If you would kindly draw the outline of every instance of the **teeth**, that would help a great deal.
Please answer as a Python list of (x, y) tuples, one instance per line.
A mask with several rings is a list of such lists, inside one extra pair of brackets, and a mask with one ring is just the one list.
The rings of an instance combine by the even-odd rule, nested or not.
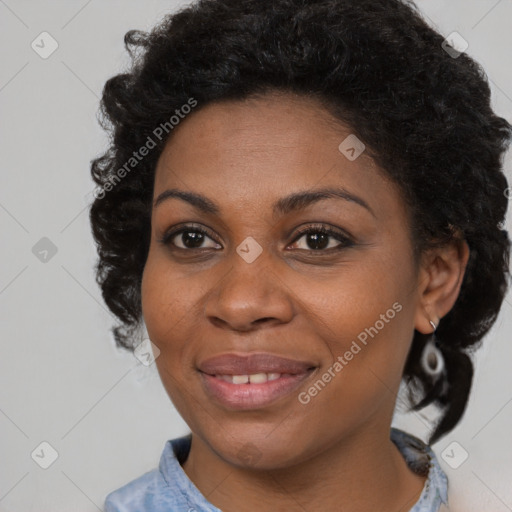
[(249, 376), (249, 382), (252, 383), (256, 384), (263, 383), (267, 382), (267, 374), (265, 373), (260, 373), (256, 374), (253, 374)]
[(279, 379), (282, 375), (279, 373), (256, 373), (258, 374), (244, 375), (216, 375), (216, 377), (227, 382), (234, 384), (249, 384), (247, 383), (259, 384)]

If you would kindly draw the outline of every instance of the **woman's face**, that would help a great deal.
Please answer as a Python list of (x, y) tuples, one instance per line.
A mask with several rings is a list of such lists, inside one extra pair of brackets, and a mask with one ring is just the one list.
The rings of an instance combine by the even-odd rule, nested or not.
[[(270, 468), (285, 467), (315, 456), (363, 429), (389, 429), (396, 394), (418, 315), (418, 272), (415, 268), (405, 206), (397, 187), (386, 178), (365, 151), (358, 157), (351, 138), (338, 148), (351, 132), (334, 121), (314, 100), (270, 94), (257, 100), (211, 104), (189, 116), (175, 129), (157, 164), (153, 206), (151, 243), (142, 283), (143, 315), (151, 341), (161, 350), (156, 362), (163, 383), (174, 404), (191, 429), (212, 451), (229, 463)], [(166, 191), (188, 194), (187, 198)]]

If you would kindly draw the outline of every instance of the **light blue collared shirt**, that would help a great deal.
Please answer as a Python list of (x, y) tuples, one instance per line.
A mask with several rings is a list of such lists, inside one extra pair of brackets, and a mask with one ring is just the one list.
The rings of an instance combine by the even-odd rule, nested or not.
[[(105, 512), (222, 512), (206, 499), (187, 476), (181, 465), (188, 455), (191, 443), (191, 435), (167, 441), (160, 459), (159, 467), (139, 477), (107, 495), (105, 502)], [(411, 470), (419, 474), (427, 477), (421, 496), (409, 512), (437, 512), (443, 502), (447, 507), (447, 493), (448, 483), (447, 478), (430, 447), (415, 437), (398, 429), (391, 428), (391, 438), (400, 451)]]

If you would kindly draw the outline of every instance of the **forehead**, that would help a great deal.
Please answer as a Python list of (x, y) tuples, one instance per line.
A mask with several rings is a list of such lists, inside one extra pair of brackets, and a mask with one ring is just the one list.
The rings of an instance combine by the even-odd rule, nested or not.
[(214, 196), (220, 201), (257, 199), (259, 204), (267, 199), (272, 201), (293, 191), (330, 186), (341, 186), (374, 199), (380, 195), (380, 204), (386, 206), (385, 194), (390, 195), (388, 202), (396, 201), (398, 191), (369, 155), (364, 152), (354, 160), (350, 160), (338, 147), (347, 140), (352, 141), (353, 136), (350, 127), (337, 120), (315, 99), (283, 94), (271, 94), (262, 97), (239, 101), (220, 102), (207, 105), (187, 117), (173, 132), (158, 162), (155, 179), (155, 197), (167, 188), (177, 187)]

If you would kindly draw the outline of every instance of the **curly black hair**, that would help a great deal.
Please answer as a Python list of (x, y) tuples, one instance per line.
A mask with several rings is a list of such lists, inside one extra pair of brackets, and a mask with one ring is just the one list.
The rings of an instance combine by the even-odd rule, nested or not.
[[(197, 105), (195, 111), (215, 101), (240, 100), (278, 90), (316, 99), (365, 143), (368, 153), (400, 188), (413, 220), (411, 237), (417, 256), (432, 246), (462, 237), (470, 246), (470, 256), (459, 296), (452, 310), (442, 319), (436, 333), (446, 364), (443, 379), (434, 382), (423, 370), (419, 360), (429, 336), (416, 331), (403, 374), (415, 410), (433, 403), (442, 411), (429, 442), (434, 442), (454, 428), (464, 413), (474, 373), (470, 354), (495, 322), (508, 287), (510, 239), (502, 227), (508, 203), (502, 157), (512, 137), (512, 125), (491, 110), (489, 85), (481, 66), (464, 53), (447, 52), (444, 37), (425, 22), (416, 6), (408, 0), (201, 0), (167, 17), (149, 32), (132, 30), (125, 34), (125, 45), (132, 59), (130, 69), (109, 79), (104, 87), (99, 120), (110, 136), (109, 150), (91, 162), (91, 175), (99, 188), (90, 210), (90, 219), (99, 257), (95, 275), (106, 303), (121, 323), (112, 329), (117, 346), (134, 350), (134, 332), (142, 325), (141, 281), (149, 246), (154, 173), (158, 158), (176, 123), (170, 119), (186, 111), (184, 105)], [(145, 157), (134, 159), (135, 152), (142, 147), (152, 147)]]

